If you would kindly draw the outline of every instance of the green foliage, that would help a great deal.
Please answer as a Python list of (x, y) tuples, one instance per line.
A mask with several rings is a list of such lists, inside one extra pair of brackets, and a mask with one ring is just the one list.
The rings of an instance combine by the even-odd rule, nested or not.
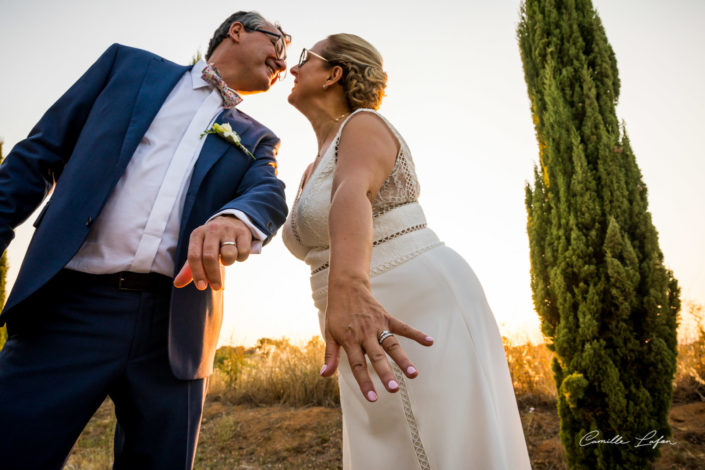
[(203, 56), (200, 50), (197, 50), (195, 54), (192, 56), (191, 61), (191, 65), (195, 65), (197, 62), (203, 58)]
[[(6, 253), (3, 253), (0, 259), (0, 312), (4, 306), (6, 295), (6, 275), (8, 266)], [(2, 326), (0, 329), (0, 350), (3, 347), (7, 338), (7, 334), (6, 327)], [(3, 159), (2, 146), (4, 142), (0, 141), (0, 164)]]
[(247, 366), (246, 352), (244, 346), (221, 346), (216, 352), (214, 364), (214, 368), (220, 370), (225, 376), (228, 387), (234, 387), (242, 373), (244, 367)]
[(660, 454), (657, 448), (614, 445), (579, 446), (580, 437), (592, 430), (599, 430), (601, 440), (620, 435), (633, 440), (655, 430), (658, 436), (671, 436), (667, 420), (671, 399), (671, 384), (676, 364), (676, 326), (680, 307), (678, 283), (666, 268), (647, 206), (647, 192), (627, 136), (615, 113), (620, 87), (616, 59), (599, 18), (589, 0), (526, 0), (522, 7), (518, 37), (539, 148), (539, 164), (535, 169), (534, 187), (526, 186), (527, 228), (530, 243), (531, 281), (534, 303), (555, 356), (553, 367), (557, 390), (562, 442), (570, 468), (601, 469), (643, 469)]

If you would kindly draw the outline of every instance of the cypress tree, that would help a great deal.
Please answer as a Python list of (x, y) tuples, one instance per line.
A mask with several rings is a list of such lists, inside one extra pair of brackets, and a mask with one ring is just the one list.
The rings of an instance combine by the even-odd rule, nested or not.
[[(7, 267), (7, 260), (6, 253), (4, 252), (0, 258), (0, 311), (4, 305), (5, 299), (5, 287)], [(0, 328), (0, 350), (3, 347), (6, 340), (7, 335), (5, 325)], [(0, 164), (3, 159), (2, 146), (4, 142), (0, 141)]]
[[(558, 409), (561, 425), (560, 437), (571, 469), (645, 469), (659, 454), (659, 447), (637, 440), (654, 431), (653, 439), (670, 437), (668, 416), (676, 361), (676, 319), (680, 308), (679, 287), (672, 273), (664, 267), (663, 257), (647, 205), (647, 191), (623, 125), (618, 120), (615, 109), (620, 87), (616, 59), (591, 0), (525, 0), (517, 33), (539, 149), (539, 165), (535, 166), (533, 187), (526, 186), (527, 228), (529, 238), (533, 299), (543, 331), (554, 354), (553, 369), (558, 392)], [(590, 431), (599, 432), (594, 439), (630, 442), (626, 444), (587, 444)]]

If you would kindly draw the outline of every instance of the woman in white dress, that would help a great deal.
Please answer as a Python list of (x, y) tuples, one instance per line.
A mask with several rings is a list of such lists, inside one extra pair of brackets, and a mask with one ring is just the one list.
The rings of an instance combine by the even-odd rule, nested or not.
[(519, 470), (531, 468), (502, 342), (495, 321), (476, 276), (466, 262), (428, 228), (418, 200), (419, 186), (409, 148), (394, 127), (377, 112), (387, 80), (378, 51), (366, 41), (354, 35), (336, 34), (302, 51), (299, 63), (290, 70), (296, 80), (288, 101), (310, 120), (318, 141), (318, 155), (305, 171), (298, 194), (283, 230), (284, 242), (292, 253), (310, 265), (313, 296), (326, 342), (326, 356), (321, 375), (330, 377), (338, 368), (343, 421), (343, 466), (347, 469), (496, 469)]

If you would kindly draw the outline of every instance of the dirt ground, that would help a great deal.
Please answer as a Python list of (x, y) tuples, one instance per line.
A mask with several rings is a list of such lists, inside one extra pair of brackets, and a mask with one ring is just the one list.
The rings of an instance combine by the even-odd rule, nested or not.
[[(195, 468), (199, 470), (244, 469), (341, 469), (341, 415), (339, 409), (318, 407), (296, 408), (280, 406), (254, 408), (241, 406), (233, 406), (216, 398), (207, 402), (204, 414)], [(670, 439), (675, 445), (661, 445), (662, 456), (654, 466), (654, 470), (705, 470), (705, 402), (675, 403), (670, 411), (670, 423), (674, 434)], [(558, 438), (558, 418), (553, 407), (524, 407), (520, 410), (533, 470), (565, 469), (564, 453)], [(112, 431), (114, 424), (111, 404), (106, 402), (83, 433), (64, 469), (110, 469), (112, 460)]]
[[(670, 439), (674, 444), (665, 444), (660, 446), (662, 454), (660, 459), (655, 463), (654, 470), (705, 470), (705, 402), (679, 403), (672, 406), (669, 416), (673, 435)], [(559, 423), (555, 409), (545, 408), (531, 410), (521, 410), (522, 420), (529, 450), (533, 470), (551, 470), (566, 469), (564, 453), (558, 437)]]
[(203, 470), (230, 469), (331, 469), (340, 468), (342, 439), (341, 430), (342, 419), (340, 409), (317, 407), (304, 408), (274, 407), (252, 408), (237, 406), (233, 407), (219, 402), (210, 402), (204, 413), (195, 468)]

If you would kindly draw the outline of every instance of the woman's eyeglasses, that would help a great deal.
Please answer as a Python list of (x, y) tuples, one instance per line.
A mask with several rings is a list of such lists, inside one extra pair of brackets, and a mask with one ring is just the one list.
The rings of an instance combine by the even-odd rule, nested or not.
[(329, 62), (329, 60), (322, 56), (312, 51), (305, 48), (303, 48), (299, 58), (298, 65), (299, 68), (305, 63), (308, 61), (310, 55), (314, 56), (326, 62)]

